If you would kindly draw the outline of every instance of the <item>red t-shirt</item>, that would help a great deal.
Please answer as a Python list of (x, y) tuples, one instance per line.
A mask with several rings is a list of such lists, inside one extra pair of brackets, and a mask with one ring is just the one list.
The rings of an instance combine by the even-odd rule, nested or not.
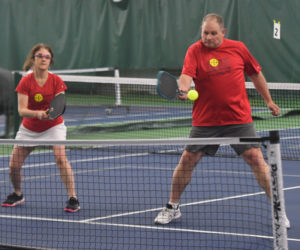
[(252, 122), (250, 103), (247, 96), (245, 84), (245, 78), (244, 73), (251, 75), (260, 72), (261, 68), (257, 62), (246, 47), (242, 42), (224, 39), (222, 44), (217, 49), (211, 49), (204, 46), (201, 40), (191, 45), (186, 54), (183, 67), (182, 73), (192, 77), (195, 84), (195, 88), (199, 94), (199, 98), (194, 102), (193, 111), (193, 126), (218, 126), (234, 124), (242, 124)]
[[(28, 109), (35, 110), (47, 110), (51, 101), (55, 95), (67, 89), (66, 85), (59, 76), (49, 73), (48, 74), (48, 79), (43, 87), (39, 86), (35, 79), (34, 74), (32, 73), (23, 77), (19, 83), (15, 91), (28, 96)], [(62, 116), (60, 116), (54, 120), (40, 120), (36, 118), (30, 118), (24, 117), (22, 123), (24, 127), (32, 131), (37, 132), (42, 132), (46, 130), (63, 122)]]

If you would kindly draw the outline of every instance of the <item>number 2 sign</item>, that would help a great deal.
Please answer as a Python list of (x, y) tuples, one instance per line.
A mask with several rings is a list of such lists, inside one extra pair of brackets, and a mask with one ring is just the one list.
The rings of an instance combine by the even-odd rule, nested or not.
[(276, 22), (276, 20), (272, 20), (274, 21), (273, 36), (274, 39), (280, 39), (280, 21)]

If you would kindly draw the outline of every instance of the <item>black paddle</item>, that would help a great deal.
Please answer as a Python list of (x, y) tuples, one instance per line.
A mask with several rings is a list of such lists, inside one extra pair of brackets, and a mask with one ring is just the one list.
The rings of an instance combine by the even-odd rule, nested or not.
[(47, 115), (48, 113), (50, 119), (53, 120), (57, 118), (65, 112), (66, 104), (66, 99), (65, 94), (61, 94), (63, 93), (56, 95), (51, 101), (50, 105), (49, 106), (49, 110), (47, 111)]
[(157, 75), (157, 82), (156, 89), (158, 94), (162, 97), (168, 100), (174, 100), (179, 95), (183, 95), (184, 93), (179, 90), (177, 81), (176, 77), (165, 71), (159, 71)]

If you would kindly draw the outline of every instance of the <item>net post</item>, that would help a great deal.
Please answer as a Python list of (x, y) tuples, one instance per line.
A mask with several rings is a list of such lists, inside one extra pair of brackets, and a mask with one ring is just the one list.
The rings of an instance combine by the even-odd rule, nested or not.
[(284, 225), (285, 211), (285, 203), (283, 190), (283, 186), (282, 163), (281, 158), (279, 132), (277, 131), (270, 131), (269, 135), (270, 140), (270, 144), (268, 146), (268, 158), (270, 169), (270, 175), (271, 181), (270, 179), (271, 196), (272, 216), (272, 220), (274, 243), (274, 250), (283, 250), (288, 249), (287, 234), (287, 229)]
[[(116, 106), (121, 105), (121, 97), (120, 84), (118, 83), (116, 83), (115, 86), (116, 99), (116, 103), (114, 104), (118, 105)], [(121, 77), (120, 76), (119, 71), (120, 70), (116, 69), (114, 71), (114, 76), (117, 78)]]

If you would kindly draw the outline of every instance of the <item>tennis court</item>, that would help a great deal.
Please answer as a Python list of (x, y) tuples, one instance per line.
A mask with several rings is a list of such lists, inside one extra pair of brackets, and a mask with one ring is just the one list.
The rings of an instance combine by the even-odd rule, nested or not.
[[(74, 173), (76, 189), (81, 208), (77, 213), (66, 213), (64, 209), (68, 196), (57, 166), (50, 147), (60, 142), (43, 141), (26, 160), (22, 170), (22, 191), (26, 199), (25, 203), (15, 207), (0, 207), (0, 249), (189, 249), (231, 249), (235, 250), (270, 249), (300, 249), (300, 220), (299, 216), (300, 178), (300, 105), (299, 64), (300, 52), (297, 48), (300, 33), (295, 32), (300, 24), (298, 11), (300, 7), (298, 0), (275, 1), (187, 0), (132, 1), (128, 0), (87, 1), (79, 0), (56, 0), (48, 1), (29, 0), (25, 1), (2, 1), (0, 11), (2, 20), (0, 29), (5, 38), (0, 40), (1, 49), (0, 65), (10, 72), (14, 72), (15, 82), (0, 79), (2, 97), (0, 101), (0, 134), (4, 138), (14, 138), (20, 123), (16, 98), (11, 96), (24, 73), (21, 69), (30, 48), (39, 42), (51, 45), (54, 55), (36, 54), (31, 59), (56, 59), (49, 71), (60, 76), (67, 86), (67, 108), (63, 116), (68, 129), (67, 140), (59, 143), (66, 145), (66, 152)], [(189, 46), (202, 38), (203, 46), (206, 35), (203, 19), (209, 13), (219, 13), (225, 20), (219, 23), (220, 37), (243, 42), (260, 65), (252, 61), (252, 67), (261, 68), (267, 80), (272, 98), (282, 111), (279, 116), (273, 117), (247, 75), (246, 90), (251, 104), (253, 121), (260, 137), (268, 137), (271, 131), (279, 131), (281, 153), (270, 152), (271, 139), (264, 139), (261, 146), (265, 159), (271, 167), (271, 204), (257, 182), (252, 171), (235, 153), (229, 145), (237, 141), (233, 137), (231, 142), (220, 139), (221, 145), (216, 157), (204, 157), (195, 170), (192, 180), (181, 197), (180, 206), (182, 217), (166, 225), (156, 225), (153, 220), (169, 200), (173, 172), (179, 160), (191, 128), (193, 101), (168, 101), (158, 95), (157, 72), (166, 71), (178, 78), (185, 61), (185, 67), (190, 60), (186, 53)], [(13, 191), (9, 173), (9, 163), (15, 140), (0, 139), (0, 196), (1, 202)], [(207, 77), (218, 78), (227, 73), (230, 85), (235, 60), (230, 60), (231, 52), (223, 56), (211, 50), (210, 58), (198, 64), (206, 63)], [(234, 90), (229, 87), (221, 88), (215, 102)], [(287, 232), (282, 220), (285, 210), (292, 227)], [(278, 158), (282, 158), (282, 178), (278, 169), (281, 162)], [(197, 72), (197, 80), (202, 82), (202, 73)], [(236, 104), (241, 104), (240, 114), (244, 106), (237, 97)], [(28, 62), (26, 69), (35, 69)], [(211, 106), (207, 113), (211, 113), (216, 106)], [(251, 72), (246, 64), (245, 72)]]
[[(181, 201), (182, 218), (168, 225), (162, 226), (155, 225), (153, 221), (157, 214), (169, 199), (171, 180), (173, 171), (178, 162), (183, 146), (167, 148), (147, 146), (110, 147), (93, 145), (69, 147), (68, 154), (75, 176), (77, 193), (80, 200), (81, 210), (75, 214), (66, 214), (63, 210), (67, 197), (51, 151), (41, 148), (28, 158), (23, 169), (23, 188), (26, 202), (17, 208), (0, 208), (1, 227), (3, 228), (0, 241), (3, 245), (51, 249), (216, 249), (228, 248), (233, 249), (273, 249), (271, 209), (270, 203), (256, 183), (253, 174), (240, 158), (236, 158), (234, 152), (227, 146), (220, 147), (217, 158), (207, 158), (198, 165), (191, 183)], [(87, 76), (83, 77), (64, 75), (70, 91), (67, 97), (67, 109), (63, 116), (68, 129), (68, 139), (110, 139), (183, 138), (188, 136), (191, 124), (192, 102), (165, 102), (155, 92), (155, 79), (140, 79)], [(273, 119), (248, 85), (248, 90), (252, 103), (254, 120), (260, 136), (267, 136), (268, 129), (279, 129), (283, 164), (286, 205), (288, 214), (292, 227), (288, 232), (289, 249), (298, 249), (300, 244), (299, 233), (300, 222), (297, 218), (297, 201), (293, 198), (299, 195), (299, 181), (300, 175), (297, 163), (299, 147), (300, 131), (298, 127), (298, 110), (298, 86), (291, 84), (291, 90), (283, 93), (280, 86), (274, 86), (271, 90), (283, 108), (283, 116)], [(7, 168), (12, 147), (7, 145), (1, 149), (1, 195), (2, 199), (12, 191)], [(82, 90), (81, 86), (86, 80), (85, 93), (79, 94)], [(120, 89), (116, 91), (118, 84)]]
[[(224, 157), (208, 157), (198, 165), (191, 183), (181, 201), (182, 218), (165, 226), (158, 226), (153, 223), (154, 218), (168, 200), (172, 173), (179, 159), (182, 146), (135, 146), (131, 145), (121, 146), (90, 145), (82, 147), (69, 147), (68, 156), (75, 174), (76, 184), (81, 210), (75, 214), (64, 213), (63, 208), (67, 197), (50, 150), (42, 148), (28, 158), (23, 168), (24, 179), (23, 188), (26, 202), (18, 207), (12, 208), (0, 207), (1, 227), (1, 244), (16, 245), (40, 249), (192, 249), (216, 249), (220, 248), (243, 249), (273, 249), (272, 239), (271, 208), (269, 201), (257, 185), (252, 173), (240, 158)], [(297, 215), (298, 207), (295, 199), (300, 191), (299, 181), (300, 173), (296, 161), (283, 161), (284, 182), (287, 213), (293, 227), (288, 232), (289, 249), (299, 249), (300, 239), (298, 233), (300, 222)], [(2, 155), (1, 160), (1, 187), (2, 200), (11, 191), (8, 176), (8, 155)], [(223, 146), (220, 151), (230, 151), (229, 146)], [(2, 152), (9, 151), (9, 148), (2, 147)]]
[[(234, 249), (272, 249), (272, 224), (270, 203), (256, 183), (252, 173), (228, 146), (221, 147), (216, 158), (207, 158), (197, 166), (192, 182), (181, 201), (182, 218), (166, 226), (157, 226), (152, 222), (169, 198), (170, 186), (173, 171), (178, 162), (183, 146), (169, 148), (148, 146), (138, 147), (127, 146), (122, 148), (88, 145), (84, 147), (69, 147), (68, 156), (75, 174), (76, 186), (81, 207), (80, 213), (66, 214), (63, 210), (67, 197), (54, 160), (51, 151), (42, 148), (28, 158), (23, 170), (24, 179), (23, 188), (26, 202), (19, 207), (13, 208), (0, 208), (1, 225), (5, 229), (1, 234), (1, 243), (5, 245), (24, 246), (40, 249), (173, 249), (216, 249), (224, 247)], [(63, 116), (68, 129), (69, 139), (142, 139), (187, 137), (191, 126), (192, 102), (164, 102), (155, 92), (155, 79), (140, 79), (105, 77), (76, 77), (64, 75), (70, 91), (67, 97), (67, 109)], [(283, 108), (283, 114), (289, 114), (273, 119), (248, 86), (253, 108), (253, 117), (260, 136), (267, 136), (268, 129), (279, 129), (284, 176), (284, 180), (287, 211), (292, 227), (288, 232), (289, 249), (299, 249), (300, 241), (298, 233), (300, 223), (297, 217), (297, 201), (293, 198), (299, 195), (299, 182), (300, 174), (297, 166), (300, 132), (298, 125), (298, 115), (297, 86), (291, 84), (292, 90), (283, 93), (280, 86), (275, 86), (271, 90)], [(9, 181), (8, 168), (11, 146), (2, 147), (1, 160), (1, 199), (11, 192), (11, 185)], [(81, 94), (75, 79), (80, 85), (87, 80), (86, 93)], [(118, 84), (120, 89), (116, 91)]]

